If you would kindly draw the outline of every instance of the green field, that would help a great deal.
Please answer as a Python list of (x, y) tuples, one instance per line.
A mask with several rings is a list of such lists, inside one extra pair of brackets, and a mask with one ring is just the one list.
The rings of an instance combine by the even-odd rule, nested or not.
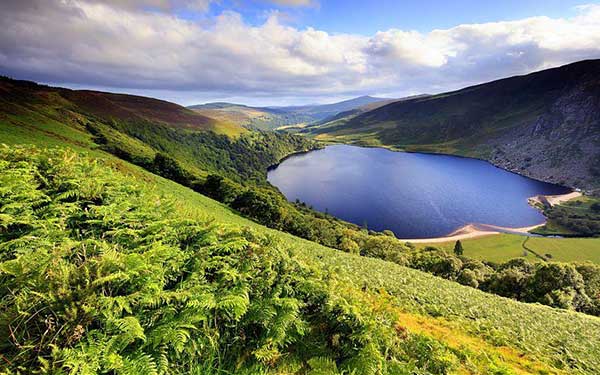
[[(554, 238), (530, 237), (525, 245), (537, 254), (552, 260), (564, 262), (574, 262), (589, 261), (600, 264), (600, 238)], [(499, 234), (461, 241), (464, 248), (464, 255), (473, 258), (500, 263), (515, 258), (524, 257), (531, 261), (536, 261), (540, 258), (523, 248), (523, 243), (527, 237), (519, 235), (507, 234)], [(420, 249), (428, 246), (434, 246), (450, 252), (454, 249), (455, 241), (443, 243), (417, 244)], [(546, 257), (548, 253), (552, 257)]]

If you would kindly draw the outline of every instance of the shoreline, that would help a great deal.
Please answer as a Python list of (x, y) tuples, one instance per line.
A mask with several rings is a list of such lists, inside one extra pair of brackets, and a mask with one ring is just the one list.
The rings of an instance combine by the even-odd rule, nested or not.
[[(477, 238), (500, 234), (504, 233), (511, 234), (529, 235), (530, 231), (546, 224), (546, 220), (542, 223), (524, 227), (505, 227), (486, 224), (480, 224), (474, 223), (468, 224), (456, 230), (445, 236), (429, 238), (405, 239), (398, 239), (402, 242), (419, 243), (440, 243), (451, 242), (459, 240)], [(540, 195), (528, 198), (528, 200), (533, 207), (536, 207), (534, 203), (545, 204), (552, 206), (563, 203), (576, 198), (582, 196), (582, 192), (573, 191), (572, 192), (560, 195)]]
[(277, 162), (267, 167), (267, 172), (277, 168), (278, 166), (286, 160), (292, 157), (309, 153), (313, 151), (315, 151), (325, 148), (323, 147), (318, 146), (316, 147), (311, 149), (299, 151), (294, 152), (287, 155), (282, 158)]
[[(504, 227), (487, 224), (471, 223), (463, 226), (445, 236), (428, 238), (404, 239), (397, 239), (402, 242), (419, 243), (442, 243), (465, 239), (469, 239), (501, 234), (506, 233), (510, 234), (531, 235), (530, 231), (546, 224), (547, 220), (541, 223), (524, 227)], [(308, 153), (325, 148), (331, 145), (347, 145), (366, 148), (379, 148), (394, 152), (420, 153), (424, 154), (439, 155), (480, 160), (486, 162), (499, 169), (521, 176), (549, 184), (558, 185), (554, 183), (536, 179), (502, 167), (482, 158), (427, 151), (410, 151), (396, 148), (392, 146), (376, 145), (369, 145), (330, 141), (317, 140), (317, 147), (307, 150), (295, 152), (285, 156), (275, 164), (268, 167), (267, 172), (277, 168), (283, 161), (294, 156)], [(563, 203), (583, 195), (580, 191), (576, 191), (573, 187), (563, 186), (572, 190), (568, 193), (556, 195), (538, 195), (528, 198), (528, 203), (533, 207), (541, 210), (539, 205), (548, 206), (552, 206)]]

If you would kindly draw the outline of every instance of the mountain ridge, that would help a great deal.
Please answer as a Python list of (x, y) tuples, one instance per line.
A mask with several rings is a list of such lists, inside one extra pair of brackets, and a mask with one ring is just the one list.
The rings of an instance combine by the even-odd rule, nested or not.
[(437, 152), (481, 158), (503, 168), (534, 178), (597, 192), (600, 184), (600, 111), (600, 60), (587, 60), (520, 76), (510, 77), (461, 89), (456, 91), (400, 102), (391, 103), (359, 115), (330, 128), (316, 128), (309, 131), (319, 139), (389, 147), (402, 150)]
[(291, 126), (305, 126), (342, 112), (352, 110), (367, 105), (379, 102), (392, 100), (393, 99), (379, 98), (365, 95), (362, 96), (338, 102), (325, 104), (316, 104), (293, 106), (251, 106), (242, 104), (223, 102), (212, 102), (190, 106), (186, 107), (205, 116), (210, 117), (242, 126), (257, 128), (263, 130), (271, 130), (282, 127)]

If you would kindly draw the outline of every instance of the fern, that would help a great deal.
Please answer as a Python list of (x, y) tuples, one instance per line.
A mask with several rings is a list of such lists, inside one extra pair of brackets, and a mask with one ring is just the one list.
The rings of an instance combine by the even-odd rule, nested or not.
[[(0, 147), (0, 352), (11, 372), (148, 374), (200, 373), (205, 374), (265, 374), (280, 369), (293, 369), (293, 373), (328, 374), (344, 373), (385, 374), (391, 363), (419, 363), (395, 333), (392, 317), (378, 315), (360, 299), (361, 293), (336, 284), (334, 275), (313, 265), (301, 262), (273, 239), (246, 229), (221, 227), (210, 221), (193, 220), (180, 216), (169, 199), (96, 161), (68, 151)], [(439, 355), (434, 363), (442, 363), (443, 355)], [(430, 363), (423, 362), (421, 367), (432, 367)]]

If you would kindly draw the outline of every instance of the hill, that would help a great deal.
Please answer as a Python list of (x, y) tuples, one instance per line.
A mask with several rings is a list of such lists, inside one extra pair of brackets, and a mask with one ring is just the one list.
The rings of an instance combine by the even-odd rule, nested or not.
[(273, 108), (263, 107), (253, 107), (240, 104), (217, 102), (191, 106), (188, 108), (199, 114), (212, 118), (225, 123), (233, 124), (239, 126), (263, 130), (272, 130), (284, 126), (302, 124), (311, 122), (313, 119), (310, 115), (297, 113), (293, 111), (287, 111)]
[[(0, 147), (0, 327), (0, 370), (9, 372), (144, 373), (340, 374), (355, 371), (366, 374), (433, 373), (597, 373), (600, 367), (599, 319), (573, 310), (597, 314), (600, 303), (595, 265), (531, 264), (520, 260), (497, 267), (432, 249), (412, 249), (387, 234), (371, 232), (314, 212), (299, 203), (291, 204), (263, 183), (266, 168), (286, 155), (315, 146), (301, 137), (279, 133), (246, 132), (234, 138), (205, 129), (184, 127), (166, 120), (149, 120), (137, 114), (135, 120), (96, 109), (94, 113), (62, 95), (61, 89), (40, 87), (27, 82), (7, 81), (18, 88), (7, 91), (0, 108), (0, 138), (7, 146)], [(476, 290), (478, 286), (506, 296), (563, 308), (526, 304)], [(222, 205), (197, 191), (222, 199)], [(282, 229), (313, 241), (284, 233)]]
[(172, 103), (145, 97), (81, 90), (72, 90), (41, 85), (31, 82), (1, 78), (0, 83), (0, 134), (5, 142), (16, 141), (37, 140), (43, 133), (48, 141), (54, 144), (69, 144), (80, 149), (100, 148), (124, 159), (149, 168), (153, 168), (157, 153), (167, 154), (187, 172), (202, 176), (216, 171), (235, 180), (248, 180), (263, 181), (268, 167), (290, 153), (307, 149), (311, 143), (300, 138), (283, 134), (252, 132), (240, 126), (219, 121)]
[(304, 126), (337, 114), (340, 112), (348, 111), (371, 104), (390, 101), (388, 99), (378, 98), (367, 96), (362, 96), (356, 98), (336, 103), (320, 105), (293, 106), (279, 107), (253, 107), (239, 104), (220, 102), (209, 103), (198, 105), (193, 105), (188, 108), (200, 114), (228, 123), (264, 130), (271, 130), (282, 127), (291, 126)]
[(190, 130), (225, 132), (230, 131), (238, 134), (243, 129), (221, 128), (219, 121), (203, 116), (176, 104), (156, 99), (137, 96), (85, 90), (73, 90), (39, 85), (33, 82), (12, 80), (4, 77), (0, 77), (0, 99), (2, 103), (4, 112), (19, 114), (38, 109), (43, 106), (62, 110), (65, 114), (69, 111), (78, 111), (107, 121), (114, 120), (132, 123), (137, 122), (150, 122), (163, 124), (171, 127)]
[[(98, 162), (64, 151), (11, 147), (1, 149), (3, 226), (12, 226), (11, 232), (0, 231), (3, 308), (0, 312), (3, 364), (12, 370), (54, 369), (77, 373), (115, 371), (119, 373), (190, 372), (224, 374), (230, 371), (247, 374), (338, 373), (357, 368), (364, 374), (429, 373), (595, 373), (600, 370), (600, 320), (591, 316), (512, 301), (390, 263), (332, 250), (259, 225), (239, 217), (217, 202), (105, 154)], [(20, 344), (34, 349), (29, 351), (18, 350)], [(36, 314), (18, 313), (35, 308)], [(46, 184), (33, 183), (40, 177)]]
[(442, 152), (481, 158), (507, 169), (542, 180), (593, 190), (600, 188), (600, 66), (600, 60), (589, 60), (526, 75), (508, 78), (447, 93), (389, 104), (349, 119), (334, 126), (311, 129), (311, 133), (321, 139), (385, 146), (412, 151)]

